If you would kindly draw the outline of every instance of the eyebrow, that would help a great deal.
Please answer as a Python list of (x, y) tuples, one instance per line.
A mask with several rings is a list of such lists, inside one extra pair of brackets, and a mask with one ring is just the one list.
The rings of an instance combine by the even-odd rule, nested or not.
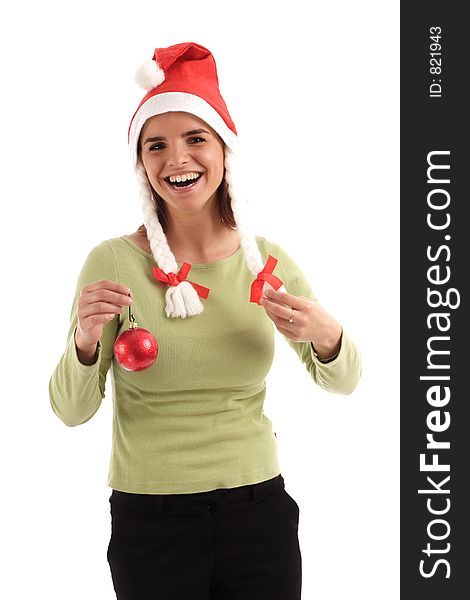
[[(210, 132), (202, 128), (198, 129), (196, 129), (185, 132), (181, 134), (181, 138), (182, 137), (204, 133), (210, 135)], [(153, 136), (155, 137), (150, 137), (145, 139), (144, 144), (151, 142), (162, 141), (166, 139), (162, 136)]]

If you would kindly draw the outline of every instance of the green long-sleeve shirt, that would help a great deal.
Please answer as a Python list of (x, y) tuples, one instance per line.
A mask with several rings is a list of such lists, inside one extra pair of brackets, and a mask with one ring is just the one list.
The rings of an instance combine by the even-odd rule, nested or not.
[[(108, 486), (126, 492), (161, 494), (191, 493), (246, 485), (267, 480), (279, 474), (276, 439), (263, 408), (266, 391), (265, 380), (272, 363), (274, 352), (274, 326), (263, 307), (249, 301), (252, 276), (246, 265), (241, 247), (231, 256), (210, 263), (192, 265), (188, 279), (211, 289), (202, 313), (194, 317), (169, 319), (164, 313), (166, 287), (153, 278), (154, 258), (123, 236), (102, 242), (89, 253), (78, 279), (65, 352), (60, 359), (48, 385), (52, 409), (67, 426), (75, 426), (87, 422), (101, 406), (107, 373), (111, 366), (113, 406), (113, 431)], [(150, 368), (137, 372), (126, 371), (112, 357), (115, 338), (129, 327), (127, 309), (105, 325), (95, 365), (81, 364), (77, 356), (74, 335), (77, 323), (77, 301), (82, 287), (100, 279), (113, 280), (130, 287), (133, 298), (132, 312), (139, 327), (147, 328), (156, 337), (159, 347), (158, 358)], [(360, 355), (344, 330), (338, 358), (324, 365), (317, 359), (309, 343), (288, 341), (317, 384), (329, 391), (346, 395), (352, 392), (360, 376)], [(305, 278), (296, 264), (281, 247), (259, 236), (257, 242), (265, 263), (269, 253), (279, 260), (274, 272), (283, 282), (289, 293), (315, 299)]]

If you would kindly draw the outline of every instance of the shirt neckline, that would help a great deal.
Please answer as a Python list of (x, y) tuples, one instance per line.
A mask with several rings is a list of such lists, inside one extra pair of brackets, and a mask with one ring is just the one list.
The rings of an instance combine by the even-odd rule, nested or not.
[[(191, 263), (191, 269), (204, 269), (217, 267), (233, 260), (243, 251), (240, 245), (239, 248), (232, 254), (212, 262), (206, 263)], [(124, 235), (119, 238), (127, 243), (130, 247), (148, 259), (155, 263), (153, 255), (145, 251), (138, 246), (128, 238)], [(177, 261), (177, 263), (180, 267), (184, 261)]]

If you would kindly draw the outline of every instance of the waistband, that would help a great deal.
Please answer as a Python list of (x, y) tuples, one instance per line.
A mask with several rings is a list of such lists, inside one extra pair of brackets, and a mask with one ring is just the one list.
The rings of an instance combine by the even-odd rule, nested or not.
[(281, 474), (274, 478), (259, 483), (233, 488), (221, 488), (205, 492), (201, 492), (185, 494), (142, 494), (125, 492), (113, 489), (109, 500), (125, 503), (135, 503), (156, 506), (163, 506), (165, 505), (176, 506), (204, 503), (220, 503), (224, 504), (246, 499), (251, 500), (260, 499), (268, 495), (277, 487), (284, 488), (284, 480)]

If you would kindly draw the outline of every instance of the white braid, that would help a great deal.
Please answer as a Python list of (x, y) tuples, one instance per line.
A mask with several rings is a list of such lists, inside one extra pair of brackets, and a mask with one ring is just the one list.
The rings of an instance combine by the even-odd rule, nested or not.
[[(145, 169), (139, 159), (135, 168), (140, 194), (144, 218), (144, 224), (147, 230), (147, 235), (154, 258), (159, 268), (167, 274), (171, 272), (176, 274), (178, 270), (177, 262), (168, 244), (165, 234), (159, 221), (155, 204), (153, 199), (152, 192)], [(166, 304), (165, 311), (167, 316), (172, 318), (177, 317), (183, 318), (201, 313), (204, 309), (196, 291), (189, 282), (184, 281), (176, 286), (169, 286), (166, 292)]]
[(248, 205), (239, 186), (241, 182), (240, 178), (241, 173), (237, 171), (237, 165), (233, 151), (225, 145), (225, 176), (228, 186), (228, 191), (231, 201), (231, 206), (237, 227), (241, 245), (247, 265), (251, 273), (256, 277), (263, 267), (263, 260), (250, 226), (250, 221), (248, 213)]
[[(228, 190), (231, 201), (231, 206), (237, 226), (241, 247), (243, 251), (246, 264), (251, 273), (255, 278), (261, 272), (264, 266), (263, 259), (250, 226), (251, 220), (248, 214), (248, 205), (239, 186), (242, 183), (240, 170), (237, 168), (237, 164), (234, 152), (225, 145), (225, 176), (228, 186)], [(263, 291), (267, 289), (273, 289), (269, 282), (264, 282)], [(285, 291), (284, 285), (279, 291)]]

